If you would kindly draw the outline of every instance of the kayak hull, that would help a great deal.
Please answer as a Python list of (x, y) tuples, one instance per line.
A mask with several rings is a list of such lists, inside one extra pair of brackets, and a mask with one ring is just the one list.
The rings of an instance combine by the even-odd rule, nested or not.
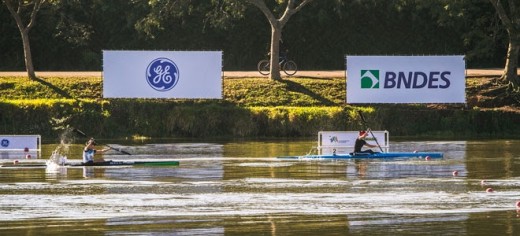
[(179, 165), (179, 161), (102, 161), (104, 162), (83, 163), (84, 162), (76, 163), (67, 163), (64, 165), (69, 166), (175, 166)]
[(427, 158), (425, 157), (434, 158), (443, 158), (443, 153), (439, 152), (388, 152), (384, 153), (375, 153), (371, 154), (369, 153), (347, 154), (331, 154), (313, 155), (293, 156), (277, 157), (283, 159), (378, 159), (401, 158)]
[[(178, 166), (180, 161), (104, 161), (102, 162), (87, 163), (77, 162), (72, 162), (66, 163), (62, 166), (68, 166), (72, 167), (77, 166), (98, 166), (102, 167), (117, 166)], [(44, 163), (24, 163), (12, 164), (6, 163), (8, 164), (2, 164), (0, 167), (45, 167), (48, 165)]]

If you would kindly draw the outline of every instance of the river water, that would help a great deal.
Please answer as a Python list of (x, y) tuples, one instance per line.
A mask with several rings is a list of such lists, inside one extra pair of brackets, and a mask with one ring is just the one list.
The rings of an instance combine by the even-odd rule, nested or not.
[[(315, 141), (277, 140), (273, 141), (185, 142), (162, 141), (115, 145), (134, 155), (129, 156), (112, 151), (104, 155), (105, 160), (180, 160), (178, 167), (74, 167), (53, 169), (45, 168), (0, 168), (0, 234), (6, 235), (284, 235), (520, 235), (520, 215), (515, 205), (520, 199), (520, 140), (508, 140), (391, 142), (391, 151), (431, 151), (444, 152), (444, 158), (427, 160), (422, 158), (379, 160), (283, 160), (276, 156), (303, 155), (316, 145)], [(23, 162), (45, 162), (59, 144), (45, 144), (39, 159), (19, 160)], [(79, 161), (82, 145), (72, 145), (67, 159)], [(17, 157), (4, 155), (0, 162), (13, 162)]]

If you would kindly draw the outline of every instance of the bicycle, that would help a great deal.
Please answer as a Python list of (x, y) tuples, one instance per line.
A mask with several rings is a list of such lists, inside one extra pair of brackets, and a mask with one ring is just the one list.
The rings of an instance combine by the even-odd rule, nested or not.
[[(283, 70), (286, 75), (291, 76), (297, 73), (297, 65), (294, 61), (290, 60), (289, 61), (287, 57), (281, 57), (280, 60), (280, 66), (281, 70)], [(265, 75), (269, 75), (270, 71), (270, 60), (268, 60), (264, 59), (264, 60), (259, 61), (257, 65), (257, 68), (260, 74)]]

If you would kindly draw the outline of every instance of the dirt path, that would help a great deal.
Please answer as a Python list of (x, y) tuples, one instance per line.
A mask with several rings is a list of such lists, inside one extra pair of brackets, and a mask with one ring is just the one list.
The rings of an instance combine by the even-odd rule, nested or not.
[[(103, 72), (99, 71), (38, 71), (35, 75), (42, 77), (101, 77)], [(345, 77), (345, 70), (338, 70), (336, 71), (298, 71), (294, 77), (328, 78), (335, 77)], [(467, 77), (475, 77), (500, 76), (504, 70), (500, 68), (492, 68), (490, 69), (467, 69), (466, 72)], [(266, 77), (261, 75), (256, 71), (224, 71), (223, 74), (224, 77), (232, 78), (255, 77)], [(26, 77), (27, 73), (23, 71), (0, 71), (0, 77), (10, 76), (19, 77)]]

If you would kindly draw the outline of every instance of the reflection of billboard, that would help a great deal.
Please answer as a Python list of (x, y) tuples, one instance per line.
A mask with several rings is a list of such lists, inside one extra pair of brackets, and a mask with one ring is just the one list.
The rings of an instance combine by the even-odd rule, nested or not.
[(347, 69), (348, 73), (347, 86), (347, 103), (465, 103), (465, 65), (464, 56), (347, 56)]
[(222, 68), (222, 51), (216, 51), (106, 51), (103, 51), (103, 96), (107, 98), (191, 98), (219, 99), (222, 98), (222, 84), (221, 80)]

